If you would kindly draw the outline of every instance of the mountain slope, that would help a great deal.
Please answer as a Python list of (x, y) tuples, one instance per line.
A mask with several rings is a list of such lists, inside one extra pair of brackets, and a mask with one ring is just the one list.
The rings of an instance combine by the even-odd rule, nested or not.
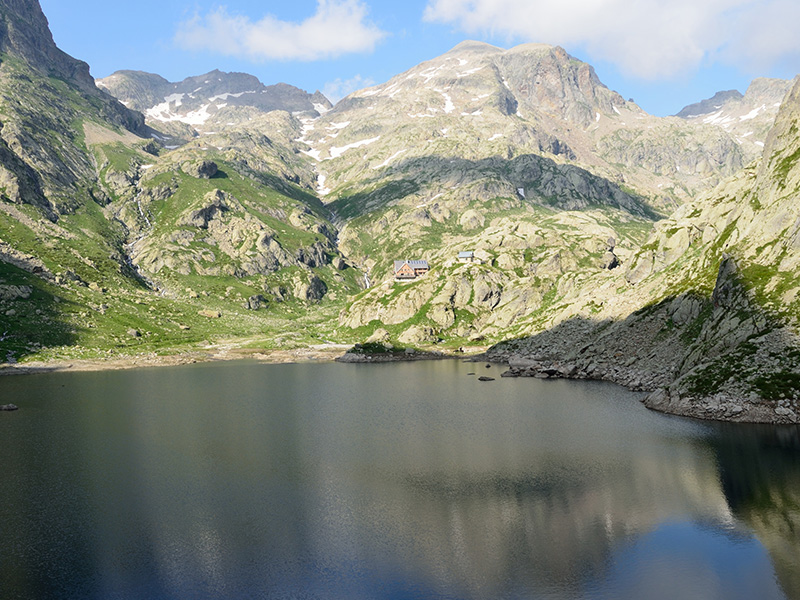
[(564, 311), (553, 320), (559, 326), (541, 335), (499, 345), (491, 354), (516, 364), (520, 372), (537, 372), (543, 368), (576, 376), (606, 378), (644, 389), (660, 388), (645, 401), (650, 408), (705, 418), (796, 423), (800, 418), (800, 350), (797, 330), (800, 326), (800, 239), (797, 195), (800, 188), (800, 81), (796, 81), (782, 106), (767, 141), (760, 164), (682, 208), (659, 226), (630, 262), (624, 276), (628, 287), (612, 298), (598, 286), (588, 298), (604, 307), (593, 315), (585, 311), (572, 318)]
[[(257, 337), (263, 345), (309, 343), (318, 335), (317, 324), (335, 315), (334, 297), (357, 290), (355, 277), (334, 248), (335, 233), (325, 208), (307, 190), (313, 183), (305, 167), (306, 159), (295, 154), (290, 140), (298, 135), (296, 119), (284, 112), (257, 113), (247, 131), (233, 126), (224, 137), (210, 135), (171, 152), (162, 143), (165, 136), (145, 126), (143, 117), (93, 85), (86, 65), (62, 53), (54, 45), (38, 2), (0, 1), (3, 30), (0, 75), (0, 355), (9, 362), (27, 357), (91, 356), (185, 349), (226, 337)], [(314, 303), (317, 310), (305, 315), (305, 303)]]
[(676, 118), (654, 118), (601, 84), (591, 67), (570, 56), (560, 48), (532, 43), (505, 51), (487, 44), (466, 41), (443, 55), (400, 74), (384, 84), (351, 94), (318, 120), (306, 119), (305, 151), (320, 161), (318, 168), (329, 198), (343, 196), (371, 169), (389, 171), (417, 156), (457, 156), (471, 160), (497, 155), (509, 157), (533, 153), (580, 165), (594, 174), (630, 187), (656, 209), (673, 208), (705, 187), (709, 187), (737, 171), (757, 155), (744, 149), (729, 133), (717, 127)]

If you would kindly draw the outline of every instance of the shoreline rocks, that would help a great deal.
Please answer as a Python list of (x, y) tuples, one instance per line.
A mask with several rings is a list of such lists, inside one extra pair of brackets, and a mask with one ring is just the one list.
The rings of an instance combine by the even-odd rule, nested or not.
[(786, 399), (774, 402), (737, 398), (721, 393), (703, 398), (680, 395), (665, 373), (652, 373), (617, 364), (611, 365), (594, 360), (585, 365), (577, 362), (548, 360), (541, 356), (529, 357), (513, 355), (502, 361), (492, 357), (495, 362), (506, 362), (509, 367), (500, 377), (533, 377), (539, 379), (557, 379), (609, 381), (637, 392), (648, 392), (641, 400), (647, 408), (667, 414), (716, 421), (770, 424), (800, 424), (800, 408), (796, 402)]

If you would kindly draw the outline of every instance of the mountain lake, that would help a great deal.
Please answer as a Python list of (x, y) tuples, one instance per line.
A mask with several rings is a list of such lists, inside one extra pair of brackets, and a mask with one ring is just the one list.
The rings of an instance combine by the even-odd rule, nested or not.
[[(800, 598), (800, 438), (799, 428), (701, 422), (650, 412), (640, 404), (641, 395), (607, 383), (500, 378), (501, 366), (447, 360), (388, 364), (267, 364), (232, 362), (135, 370), (0, 377), (0, 404), (14, 402), (21, 410), (0, 415), (0, 599), (553, 599), (747, 599)], [(478, 382), (480, 375), (492, 375), (496, 381)]]

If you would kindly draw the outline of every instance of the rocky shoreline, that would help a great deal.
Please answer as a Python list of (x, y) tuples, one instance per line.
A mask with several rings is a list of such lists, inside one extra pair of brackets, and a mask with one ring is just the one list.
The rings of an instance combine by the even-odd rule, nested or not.
[(591, 362), (587, 365), (576, 362), (554, 360), (540, 356), (526, 356), (493, 352), (474, 355), (448, 354), (438, 351), (417, 350), (392, 353), (359, 353), (348, 351), (342, 354), (342, 350), (352, 348), (344, 345), (327, 344), (317, 346), (287, 350), (230, 348), (226, 347), (166, 356), (151, 354), (111, 359), (40, 361), (17, 364), (0, 364), (0, 376), (60, 372), (84, 372), (159, 367), (234, 360), (253, 360), (268, 364), (284, 364), (306, 362), (331, 362), (373, 364), (429, 360), (460, 359), (509, 366), (500, 377), (531, 377), (542, 379), (596, 380), (612, 382), (634, 391), (647, 393), (641, 400), (647, 408), (663, 413), (707, 420), (771, 424), (800, 424), (800, 408), (794, 400), (785, 399), (773, 402), (749, 398), (735, 398), (720, 392), (705, 399), (679, 395), (668, 369), (658, 372), (645, 371), (621, 365), (608, 365), (601, 362)]
[(508, 365), (508, 369), (500, 377), (533, 377), (541, 379), (601, 380), (611, 382), (635, 391), (648, 393), (642, 399), (643, 404), (649, 409), (668, 414), (714, 421), (771, 424), (800, 424), (800, 408), (795, 401), (787, 399), (771, 402), (753, 398), (735, 398), (723, 393), (701, 398), (681, 395), (677, 392), (675, 382), (671, 381), (666, 372), (652, 373), (617, 365), (610, 367), (595, 362), (584, 368), (579, 363), (548, 360), (542, 357), (527, 357), (512, 355), (501, 361), (497, 356), (486, 356), (487, 361)]
[(437, 351), (431, 351), (412, 350), (412, 351), (376, 353), (367, 353), (347, 352), (343, 355), (336, 358), (336, 362), (345, 363), (379, 363), (402, 362), (429, 360), (438, 360), (459, 358), (463, 358), (463, 356), (447, 354)]

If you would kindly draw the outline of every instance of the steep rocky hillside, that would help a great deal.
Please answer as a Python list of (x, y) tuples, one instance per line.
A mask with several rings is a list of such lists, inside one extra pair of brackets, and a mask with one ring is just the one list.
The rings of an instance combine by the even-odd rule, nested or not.
[[(327, 210), (308, 190), (315, 184), (303, 156), (295, 153), (291, 140), (300, 135), (298, 122), (285, 112), (264, 113), (251, 107), (253, 122), (246, 131), (231, 125), (225, 134), (190, 137), (180, 148), (168, 149), (164, 133), (145, 127), (144, 118), (93, 85), (87, 66), (56, 49), (38, 2), (0, 2), (1, 43), (0, 78), (0, 349), (3, 358), (11, 361), (26, 357), (88, 356), (185, 348), (222, 338), (255, 336), (265, 345), (309, 344), (319, 333), (312, 323), (329, 320), (339, 308), (334, 299), (356, 291), (356, 276), (335, 249), (336, 235)], [(306, 315), (305, 306), (314, 303), (315, 313)]]
[(658, 226), (611, 287), (597, 285), (578, 302), (564, 303), (554, 315), (549, 332), (501, 344), (490, 352), (494, 357), (510, 360), (515, 372), (612, 379), (641, 389), (654, 390), (645, 403), (654, 408), (693, 416), (739, 420), (797, 422), (800, 417), (800, 348), (798, 344), (800, 296), (800, 213), (797, 200), (800, 178), (800, 82), (795, 82), (767, 139), (762, 161), (732, 180), (683, 207)]

